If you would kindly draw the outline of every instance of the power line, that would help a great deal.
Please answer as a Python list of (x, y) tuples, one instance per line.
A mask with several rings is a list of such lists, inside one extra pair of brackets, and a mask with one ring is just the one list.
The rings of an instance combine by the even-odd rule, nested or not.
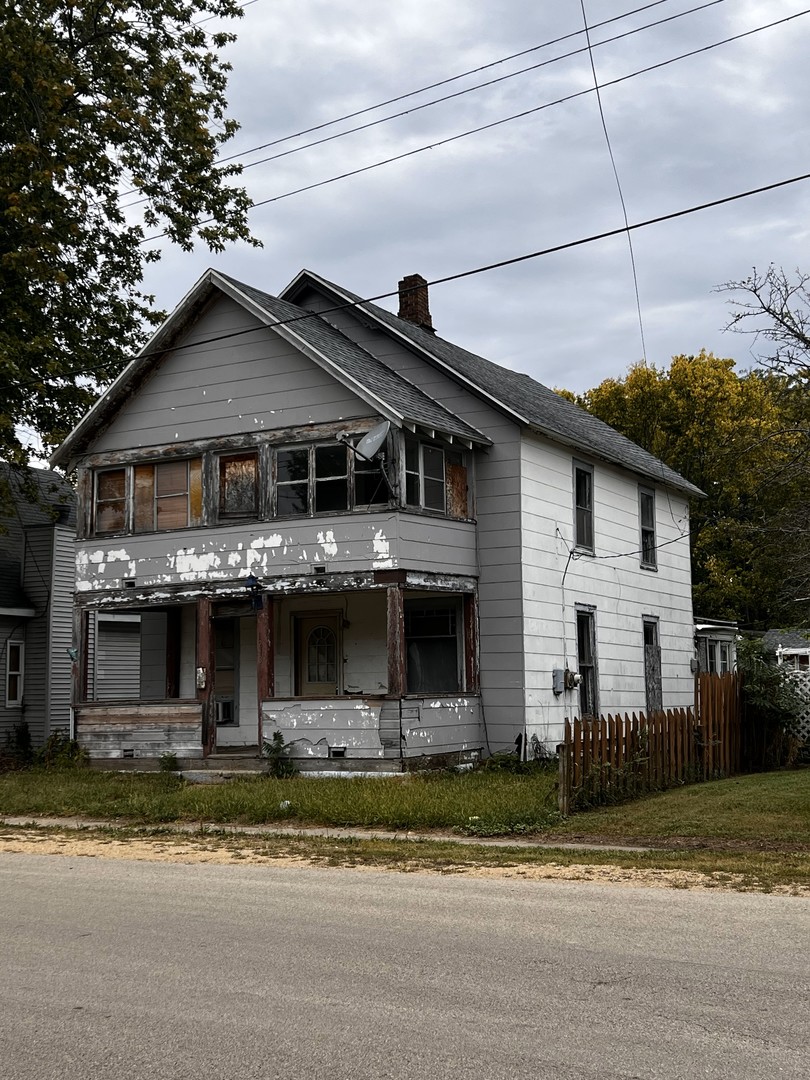
[[(625, 228), (628, 229), (629, 223), (625, 200), (605, 117), (592, 49), (585, 5), (585, 0), (580, 0), (581, 8), (588, 47), (588, 52), (600, 118), (603, 131), (619, 196)], [(634, 287), (643, 360), (646, 364), (646, 347), (636, 264), (631, 234), (628, 230), (627, 237)]]
[[(621, 235), (654, 225), (678, 219), (692, 214), (778, 189), (810, 179), (810, 172), (793, 177), (661, 215), (588, 236), (435, 279), (426, 283), (430, 287), (443, 284), (514, 265)], [(288, 325), (308, 319), (320, 317), (397, 296), (397, 289), (365, 298), (347, 302), (316, 312), (308, 312), (275, 321), (273, 327)], [(163, 355), (169, 348), (174, 351), (186, 348), (193, 348), (254, 333), (262, 328), (254, 325), (248, 328), (194, 341), (187, 345), (171, 346), (137, 354), (139, 358)]]
[[(589, 36), (586, 46), (581, 47), (507, 74), (454, 92), (408, 108), (399, 112), (379, 118), (248, 163), (242, 166), (240, 175), (247, 170), (381, 125), (463, 96), (588, 52), (592, 49)], [(593, 44), (594, 48), (611, 44), (726, 1), (722, 0), (708, 0), (700, 5), (610, 37)], [(123, 205), (120, 209), (125, 210), (147, 202), (148, 198), (144, 197)], [(266, 145), (271, 146), (288, 141), (296, 136), (288, 136)], [(234, 160), (240, 154), (220, 159), (218, 163)], [(580, 36), (584, 31), (577, 31), (565, 37)], [(368, 112), (381, 106), (373, 106), (360, 112)], [(326, 127), (335, 124), (337, 120), (318, 127)], [(245, 153), (255, 152), (264, 147), (258, 147)]]
[[(251, 203), (253, 209), (302, 193), (320, 188), (344, 179), (350, 178), (459, 140), (568, 102), (593, 93), (594, 88), (588, 88), (479, 126), (390, 157), (278, 195)], [(810, 13), (810, 8), (800, 12), (686, 52), (600, 84), (599, 89), (616, 86), (640, 75), (661, 69), (681, 60), (695, 56), (785, 23)], [(150, 243), (169, 234), (165, 231), (145, 238), (140, 243)], [(199, 226), (215, 219), (209, 218), (199, 221)]]

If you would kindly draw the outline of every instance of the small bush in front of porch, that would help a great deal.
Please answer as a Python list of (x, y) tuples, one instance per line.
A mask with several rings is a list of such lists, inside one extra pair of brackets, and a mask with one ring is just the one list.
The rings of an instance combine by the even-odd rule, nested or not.
[(278, 779), (290, 778), (295, 775), (298, 771), (290, 756), (290, 747), (286, 744), (281, 730), (275, 730), (270, 740), (264, 740), (262, 746), (262, 756), (268, 763), (268, 776)]

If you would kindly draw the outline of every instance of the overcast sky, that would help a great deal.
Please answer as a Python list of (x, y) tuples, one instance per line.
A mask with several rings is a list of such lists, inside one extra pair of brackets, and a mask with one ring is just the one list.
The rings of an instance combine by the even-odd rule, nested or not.
[[(168, 249), (145, 281), (160, 307), (171, 309), (209, 265), (275, 294), (304, 266), (366, 297), (394, 290), (400, 277), (417, 272), (432, 280), (617, 228), (623, 224), (622, 207), (594, 92), (555, 105), (556, 100), (593, 88), (580, 0), (254, 0), (235, 27), (240, 40), (231, 47), (230, 112), (242, 128), (224, 153), (239, 154), (244, 165), (495, 78), (514, 76), (405, 116), (247, 169), (242, 181), (255, 202), (276, 199), (251, 211), (251, 226), (264, 248), (233, 247), (221, 255)], [(631, 224), (809, 172), (808, 74), (810, 14), (604, 88), (601, 103)], [(609, 377), (619, 377), (643, 355), (627, 237), (619, 236), (431, 288), (433, 322), (440, 335), (510, 368), (528, 373), (548, 385), (582, 391)], [(713, 288), (771, 263), (810, 270), (810, 185), (804, 182), (632, 233), (647, 362), (665, 366), (673, 354), (709, 349), (751, 366), (750, 340), (724, 332), (728, 301)], [(665, 0), (591, 31), (596, 72), (600, 85), (801, 11), (802, 0)], [(493, 62), (494, 67), (303, 137), (254, 153), (255, 148)], [(591, 26), (640, 7), (643, 0), (584, 0)], [(428, 145), (425, 152), (299, 194), (278, 196)], [(439, 147), (439, 141), (548, 103), (548, 107)], [(698, 7), (704, 8), (649, 29), (644, 26)], [(496, 63), (523, 50), (534, 50), (515, 60)], [(597, 44), (636, 29), (621, 41)]]

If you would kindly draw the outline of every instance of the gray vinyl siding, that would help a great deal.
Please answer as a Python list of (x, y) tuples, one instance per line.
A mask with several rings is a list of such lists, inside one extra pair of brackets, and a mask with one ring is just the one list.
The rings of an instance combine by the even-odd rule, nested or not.
[(72, 662), (68, 650), (73, 646), (73, 628), (72, 603), (75, 580), (75, 561), (72, 529), (56, 526), (53, 539), (52, 594), (49, 612), (50, 620), (50, 664), (48, 715), (49, 732), (69, 730), (72, 682)]
[(54, 531), (51, 527), (26, 529), (23, 569), (23, 585), (25, 592), (34, 604), (36, 615), (30, 619), (26, 631), (24, 702), (24, 719), (27, 721), (34, 746), (41, 745), (48, 736), (48, 690), (52, 674), (48, 635), (52, 597), (51, 565)]
[[(271, 430), (366, 416), (369, 407), (339, 383), (229, 298), (219, 297), (182, 342), (183, 347), (171, 352), (138, 392), (120, 410), (108, 428), (93, 441), (92, 452), (122, 450), (251, 432)], [(255, 324), (256, 332), (205, 344), (207, 339), (247, 329)]]
[[(523, 621), (521, 575), (521, 464), (519, 427), (490, 404), (386, 334), (370, 328), (364, 318), (348, 311), (331, 313), (326, 317), (348, 336), (493, 441), (491, 449), (476, 453), (474, 474), (475, 508), (477, 520), (477, 554), (479, 569), (480, 671), (485, 720), (492, 750), (513, 748), (515, 737), (524, 730), (525, 702), (523, 656)], [(296, 301), (300, 306), (316, 312), (335, 305), (312, 291)], [(490, 605), (493, 600), (501, 600), (496, 614)]]
[(26, 643), (26, 628), (29, 620), (25, 618), (12, 616), (0, 616), (0, 743), (4, 745), (8, 734), (12, 732), (15, 725), (27, 718), (23, 710), (18, 707), (6, 708), (7, 643), (10, 641)]
[(88, 673), (88, 700), (137, 700), (140, 696), (140, 624), (138, 616), (106, 615), (91, 613), (93, 627), (91, 638), (93, 645), (89, 658)]

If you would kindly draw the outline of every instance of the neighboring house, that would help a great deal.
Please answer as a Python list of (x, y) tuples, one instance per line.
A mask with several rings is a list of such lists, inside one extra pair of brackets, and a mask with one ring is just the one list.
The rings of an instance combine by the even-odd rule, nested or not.
[(0, 490), (6, 496), (0, 504), (0, 667), (4, 676), (0, 702), (0, 739), (4, 740), (22, 720), (28, 724), (34, 747), (41, 745), (53, 731), (68, 731), (70, 722), (73, 613), (75, 510), (74, 491), (62, 476), (44, 470), (17, 468), (0, 462)]
[[(702, 494), (693, 485), (612, 429), (525, 375), (511, 372), (442, 339), (433, 332), (425, 280), (416, 275), (401, 282), (398, 317), (307, 271), (300, 273), (278, 298), (209, 270), (57, 451), (52, 463), (76, 472), (79, 497), (77, 580), (81, 662), (76, 705), (77, 737), (96, 756), (204, 755), (227, 748), (254, 747), (279, 729), (298, 757), (375, 759), (488, 753), (538, 741), (554, 749), (566, 719), (575, 715), (688, 706), (694, 698), (688, 498)], [(93, 680), (92, 663), (98, 619), (115, 614), (129, 697)]]
[(736, 669), (736, 644), (739, 633), (738, 625), (735, 621), (702, 619), (698, 618), (695, 624), (695, 642), (698, 670), (703, 673), (724, 674)]
[(766, 650), (774, 654), (779, 664), (791, 667), (797, 670), (810, 670), (810, 631), (802, 630), (769, 630), (762, 636), (763, 644)]

